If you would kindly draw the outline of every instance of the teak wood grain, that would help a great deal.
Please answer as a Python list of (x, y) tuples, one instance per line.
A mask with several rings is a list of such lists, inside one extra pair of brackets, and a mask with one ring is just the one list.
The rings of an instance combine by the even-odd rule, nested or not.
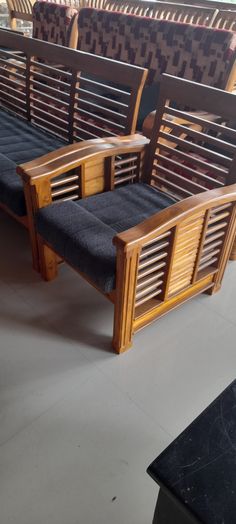
[[(3, 109), (9, 111), (17, 117), (23, 118), (44, 131), (63, 139), (67, 143), (71, 143), (104, 136), (126, 135), (135, 132), (140, 100), (147, 74), (147, 70), (134, 66), (34, 39), (28, 38), (11, 32), (0, 30), (0, 47), (2, 48), (0, 60), (0, 102)], [(14, 53), (15, 48), (20, 51), (20, 55), (16, 57)], [(18, 221), (26, 222), (26, 217), (24, 217)]]
[[(117, 162), (123, 172), (129, 160), (126, 183), (145, 182), (178, 199), (175, 204), (143, 221), (136, 226), (115, 236), (113, 241), (117, 251), (115, 289), (106, 297), (114, 303), (113, 347), (119, 354), (131, 346), (133, 333), (190, 298), (201, 292), (214, 293), (220, 289), (225, 269), (234, 242), (236, 226), (236, 139), (236, 131), (230, 127), (230, 120), (236, 117), (236, 107), (231, 108), (234, 95), (188, 81), (163, 75), (157, 112), (151, 142), (139, 135), (105, 139), (69, 146), (18, 168), (24, 182), (29, 211), (34, 250), (38, 250), (40, 270), (44, 279), (49, 280), (57, 275), (58, 256), (49, 244), (34, 231), (34, 214), (40, 208), (53, 203), (53, 189), (60, 176), (64, 175), (64, 184), (71, 179), (73, 169), (78, 175), (80, 191), (76, 198), (116, 189), (115, 166)], [(176, 147), (166, 144), (165, 121), (177, 112), (182, 121), (179, 130), (174, 121), (171, 138)], [(189, 134), (183, 123), (187, 118), (186, 105), (193, 110), (201, 109), (200, 117), (191, 112), (191, 120), (196, 126)], [(204, 114), (215, 111), (217, 107), (218, 122), (204, 118)], [(96, 162), (99, 167), (100, 184), (97, 184)], [(183, 127), (186, 137), (182, 139)]]

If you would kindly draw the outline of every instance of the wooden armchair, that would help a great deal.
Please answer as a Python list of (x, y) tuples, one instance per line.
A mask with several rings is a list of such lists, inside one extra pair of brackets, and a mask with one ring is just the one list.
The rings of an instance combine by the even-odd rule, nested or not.
[[(39, 257), (39, 267), (44, 280), (50, 280), (56, 276), (59, 259), (63, 260), (73, 267), (89, 282), (114, 303), (115, 313), (114, 319), (113, 348), (119, 353), (131, 346), (133, 333), (188, 299), (201, 292), (213, 293), (219, 290), (235, 236), (236, 222), (236, 184), (225, 187), (225, 182), (232, 183), (235, 178), (236, 152), (236, 130), (206, 120), (203, 131), (191, 131), (190, 141), (182, 140), (176, 132), (177, 149), (169, 147), (165, 140), (170, 138), (163, 129), (167, 115), (178, 110), (169, 106), (169, 100), (195, 108), (200, 107), (209, 111), (217, 106), (226, 119), (230, 119), (232, 95), (215, 89), (163, 75), (158, 108), (152, 140), (136, 135), (119, 138), (101, 139), (70, 146), (18, 167), (18, 172), (22, 175), (30, 220), (31, 239), (34, 255)], [(73, 188), (71, 201), (64, 197), (64, 188)], [(206, 192), (209, 183), (217, 189)]]

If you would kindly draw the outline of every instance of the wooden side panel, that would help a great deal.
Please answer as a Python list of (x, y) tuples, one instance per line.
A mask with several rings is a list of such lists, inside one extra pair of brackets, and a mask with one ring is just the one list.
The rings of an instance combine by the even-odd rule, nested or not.
[(203, 211), (198, 214), (194, 215), (186, 221), (184, 221), (177, 227), (176, 234), (175, 244), (172, 255), (173, 259), (170, 271), (167, 293), (168, 298), (191, 284), (201, 238), (201, 235), (204, 223), (204, 217), (205, 213)]

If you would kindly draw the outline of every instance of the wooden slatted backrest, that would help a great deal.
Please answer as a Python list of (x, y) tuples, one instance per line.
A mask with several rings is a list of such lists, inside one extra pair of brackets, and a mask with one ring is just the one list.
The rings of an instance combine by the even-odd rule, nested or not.
[(196, 24), (201, 25), (211, 26), (213, 19), (215, 16), (215, 9), (208, 7), (203, 8), (198, 6), (192, 5), (172, 3), (170, 2), (134, 0), (104, 0), (103, 9), (114, 11), (118, 11), (135, 14), (141, 16), (146, 16), (151, 18)]
[(147, 72), (141, 68), (132, 66), (38, 40), (16, 35), (0, 30), (0, 47), (5, 46), (10, 49), (22, 51), (22, 56), (15, 57), (10, 51), (2, 52), (0, 60), (0, 97), (1, 105), (46, 130), (70, 142), (98, 137), (113, 136), (131, 133), (135, 131), (138, 109), (141, 93), (146, 77)]
[(230, 30), (236, 32), (236, 7), (235, 5), (235, 10), (221, 10), (219, 11), (214, 19), (213, 26), (217, 28)]
[[(216, 0), (195, 0), (194, 3), (195, 5), (200, 6), (205, 6), (216, 9), (228, 9), (226, 10), (234, 9), (235, 4), (231, 0), (231, 2), (220, 1)], [(181, 3), (185, 4), (189, 4), (189, 0), (181, 0)], [(172, 0), (173, 3), (179, 3), (179, 0)]]
[(210, 189), (224, 186), (236, 182), (236, 129), (232, 128), (232, 124), (236, 128), (236, 110), (235, 95), (220, 90), (163, 74), (157, 112), (152, 134), (146, 176), (148, 181), (179, 199)]
[(10, 25), (12, 29), (16, 29), (16, 20), (22, 20), (32, 22), (32, 11), (34, 3), (35, 0), (6, 0), (9, 12), (10, 24)]

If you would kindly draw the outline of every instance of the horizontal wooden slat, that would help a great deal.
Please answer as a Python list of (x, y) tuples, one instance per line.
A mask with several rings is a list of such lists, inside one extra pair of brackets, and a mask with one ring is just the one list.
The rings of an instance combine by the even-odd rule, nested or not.
[[(195, 113), (188, 112), (181, 110), (173, 108), (165, 105), (166, 111), (165, 115), (169, 114), (178, 118), (183, 118), (192, 123), (198, 124), (202, 127), (214, 131), (218, 132), (222, 132), (222, 125), (214, 121), (207, 119), (208, 112), (206, 114), (206, 118), (202, 118), (202, 116), (198, 116), (197, 110)], [(236, 130), (235, 130), (225, 125), (223, 129), (224, 133), (231, 137), (236, 139)], [(211, 115), (216, 119), (217, 115)]]
[(166, 265), (166, 261), (163, 262), (163, 261), (157, 264), (153, 264), (152, 266), (148, 266), (142, 270), (141, 271), (139, 267), (139, 270), (137, 278), (138, 280), (141, 279), (146, 276), (165, 267)]
[(88, 119), (91, 118), (97, 121), (103, 122), (109, 125), (113, 128), (117, 128), (118, 131), (122, 130), (123, 131), (125, 130), (125, 126), (121, 124), (114, 121), (108, 119), (101, 115), (94, 113), (90, 111), (86, 111), (80, 108), (79, 109), (77, 107), (75, 112), (83, 115), (84, 113)]
[(56, 197), (59, 196), (64, 195), (71, 192), (79, 189), (79, 185), (75, 184), (74, 185), (61, 189), (54, 191), (52, 191), (52, 197)]
[(195, 143), (191, 142), (188, 141), (175, 136), (176, 135), (169, 134), (163, 131), (159, 131), (159, 136), (180, 146), (184, 149), (190, 152), (195, 152), (206, 158), (210, 159), (214, 161), (218, 160), (217, 161), (224, 166), (229, 167), (231, 164), (231, 158), (228, 157), (215, 151), (214, 152), (210, 150)]
[[(173, 120), (172, 122), (167, 120), (166, 118), (162, 118), (162, 124), (167, 125), (173, 130), (177, 130), (181, 132), (182, 131), (184, 135), (185, 133), (189, 136), (205, 143), (211, 144), (218, 147), (223, 149), (228, 152), (234, 153), (234, 147), (233, 145), (229, 143), (224, 141), (218, 137), (216, 139), (215, 137), (205, 133), (202, 131), (198, 131), (192, 128), (182, 124), (176, 123)], [(221, 131), (222, 133), (222, 128)]]
[(169, 245), (169, 242), (162, 242), (158, 244), (153, 244), (152, 247), (147, 248), (145, 249), (144, 247), (140, 255), (139, 259), (141, 260), (146, 257), (165, 248)]
[(89, 107), (89, 110), (86, 110), (80, 107), (80, 104), (79, 107), (75, 108), (75, 112), (82, 112), (87, 114), (91, 113), (90, 109), (92, 106), (93, 110), (101, 111), (103, 115), (103, 113), (108, 114), (115, 118), (120, 119), (126, 119), (127, 117), (128, 116), (121, 113), (118, 113), (107, 107), (103, 107), (102, 105), (99, 105), (87, 100), (78, 99), (79, 102)]
[(84, 84), (85, 83), (92, 85), (97, 88), (98, 87), (102, 88), (102, 89), (106, 88), (110, 90), (108, 91), (115, 94), (123, 95), (127, 97), (130, 97), (130, 93), (121, 89), (117, 87), (111, 86), (110, 85), (101, 83), (98, 81), (86, 78), (82, 75), (81, 75), (79, 79), (81, 82), (82, 80)]
[(76, 181), (80, 178), (79, 177), (78, 175), (71, 175), (73, 176), (64, 177), (58, 180), (54, 179), (53, 180), (51, 183), (51, 187), (53, 188), (65, 185), (66, 184), (70, 184), (68, 183)]
[(152, 175), (152, 179), (156, 180), (158, 182), (165, 187), (165, 186), (170, 189), (173, 190), (173, 193), (180, 194), (186, 197), (192, 196), (192, 192), (188, 191), (183, 188), (182, 188), (176, 184), (175, 184), (169, 180), (162, 177), (158, 174), (156, 176), (153, 172)]
[[(212, 164), (206, 164), (205, 160), (195, 156), (190, 155), (179, 149), (175, 149), (173, 153), (173, 148), (169, 146), (166, 144), (158, 143), (158, 148), (159, 150), (163, 150), (169, 153), (170, 156), (173, 156), (178, 157), (184, 161), (190, 162), (189, 161), (191, 157), (191, 162), (192, 164), (197, 166), (206, 170), (206, 166), (209, 170), (209, 166), (214, 172), (214, 174), (221, 176), (219, 177), (223, 177), (228, 174), (228, 170), (222, 166), (219, 165), (214, 163)], [(205, 180), (211, 182), (215, 179), (211, 177), (210, 174), (202, 174)], [(181, 162), (180, 163), (182, 166)]]
[[(217, 187), (222, 187), (224, 184), (216, 178), (211, 177), (206, 173), (203, 173), (192, 167), (192, 168), (183, 163), (177, 161), (179, 155), (172, 151), (172, 155), (176, 158), (172, 158), (169, 156), (165, 156), (159, 153), (155, 154), (155, 159), (160, 160), (169, 164), (173, 167), (175, 167), (181, 171), (180, 175), (189, 175), (205, 183), (210, 182)], [(199, 189), (203, 188), (203, 190), (206, 189), (206, 185), (201, 186), (200, 182), (194, 182), (196, 188), (198, 187)], [(195, 164), (195, 158), (190, 156), (189, 154), (188, 159), (189, 163)], [(206, 164), (205, 167), (206, 170), (209, 170), (209, 175), (211, 171), (211, 166)], [(214, 166), (212, 166), (212, 173), (214, 176)], [(184, 179), (187, 180), (189, 179)]]
[[(163, 166), (163, 165), (154, 163), (153, 168), (165, 175), (169, 179), (177, 183), (178, 182), (180, 183), (182, 188), (186, 189), (193, 194), (203, 191), (207, 188), (204, 188), (206, 187), (201, 185), (196, 182), (187, 179), (179, 173), (177, 173), (169, 168)], [(171, 164), (170, 159), (165, 159), (168, 164), (168, 161), (170, 162)], [(160, 158), (160, 156), (157, 157)]]

